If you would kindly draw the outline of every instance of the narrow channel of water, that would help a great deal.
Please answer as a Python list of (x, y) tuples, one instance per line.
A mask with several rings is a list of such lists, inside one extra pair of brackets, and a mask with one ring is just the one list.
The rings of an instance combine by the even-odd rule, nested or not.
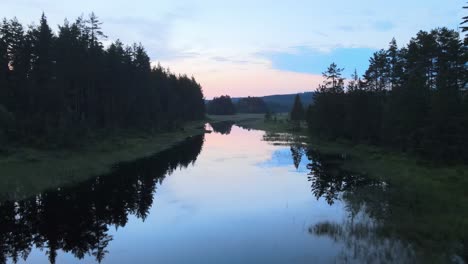
[(286, 134), (266, 134), (262, 131), (246, 130), (227, 122), (207, 127), (215, 132), (189, 139), (172, 149), (148, 158), (116, 166), (113, 173), (101, 176), (78, 185), (46, 192), (28, 200), (0, 202), (0, 262), (38, 263), (276, 263), (414, 263), (417, 259), (411, 244), (383, 231), (384, 219), (389, 208), (386, 193), (390, 187), (385, 183), (373, 180), (365, 175), (343, 170), (340, 165), (345, 156), (321, 155), (296, 138)]

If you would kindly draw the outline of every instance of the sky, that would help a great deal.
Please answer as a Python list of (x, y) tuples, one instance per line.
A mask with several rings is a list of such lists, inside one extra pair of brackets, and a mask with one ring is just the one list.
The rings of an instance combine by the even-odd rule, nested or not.
[(56, 30), (58, 24), (62, 24), (65, 18), (72, 22), (79, 16), (94, 12), (103, 23), (103, 31), (108, 36), (105, 45), (118, 39), (127, 44), (142, 42), (155, 65), (159, 63), (173, 72), (193, 76), (200, 83), (207, 98), (227, 94), (234, 96), (255, 96), (304, 92), (314, 90), (322, 80), (321, 74), (330, 63), (334, 62), (344, 69), (346, 78), (356, 69), (362, 75), (368, 65), (368, 61), (373, 52), (386, 47), (394, 36), (399, 45), (404, 45), (419, 31), (445, 26), (456, 30), (464, 15), (463, 8), (467, 0), (327, 0), (291, 0), (287, 1), (273, 0), (129, 0), (0, 0), (0, 17), (16, 17), (24, 24), (38, 23), (41, 13), (45, 12), (50, 25)]

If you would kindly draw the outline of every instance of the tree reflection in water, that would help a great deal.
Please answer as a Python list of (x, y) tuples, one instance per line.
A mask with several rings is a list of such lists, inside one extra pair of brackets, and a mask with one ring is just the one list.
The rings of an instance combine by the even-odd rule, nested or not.
[(123, 227), (127, 224), (129, 215), (134, 215), (144, 221), (149, 212), (158, 183), (160, 183), (177, 168), (186, 167), (195, 162), (203, 146), (204, 136), (200, 135), (189, 139), (177, 146), (154, 156), (133, 162), (118, 164), (110, 175), (100, 176), (76, 186), (60, 188), (56, 190), (45, 192), (29, 199), (18, 201), (6, 201), (0, 202), (0, 263), (4, 263), (9, 259), (16, 263), (19, 259), (26, 259), (34, 246), (45, 251), (51, 263), (55, 263), (58, 250), (72, 253), (76, 258), (82, 259), (86, 255), (92, 255), (99, 263), (103, 260), (107, 252), (106, 247), (113, 238), (108, 233), (110, 226)]
[(220, 122), (216, 122), (210, 123), (210, 125), (215, 133), (219, 133), (223, 135), (228, 135), (231, 133), (232, 127), (234, 124), (234, 122), (228, 121), (222, 121)]
[(310, 233), (319, 236), (327, 236), (343, 245), (342, 255), (337, 262), (358, 263), (468, 263), (468, 240), (461, 231), (465, 219), (461, 219), (457, 213), (460, 208), (451, 204), (444, 195), (437, 195), (437, 189), (430, 185), (416, 186), (422, 183), (414, 181), (410, 178), (404, 181), (400, 181), (389, 178), (380, 181), (378, 175), (369, 175), (344, 169), (343, 164), (348, 163), (359, 166), (358, 162), (345, 155), (332, 155), (317, 152), (313, 147), (304, 143), (305, 138), (287, 133), (270, 133), (266, 132), (263, 139), (277, 146), (287, 146), (291, 148), (291, 154), (295, 164), (299, 162), (299, 153), (306, 153), (309, 161), (307, 167), (309, 172), (308, 179), (311, 184), (311, 191), (317, 199), (323, 198), (331, 206), (343, 206), (346, 214), (345, 219), (340, 222), (325, 221), (316, 223), (309, 228)]
[(310, 171), (308, 179), (311, 183), (312, 191), (317, 198), (324, 197), (331, 206), (339, 197), (339, 196), (345, 192), (352, 192), (360, 188), (374, 186), (377, 188), (382, 188), (384, 183), (371, 178), (364, 174), (357, 173), (343, 169), (341, 166), (345, 158), (343, 156), (332, 154), (322, 154), (312, 149), (307, 149), (307, 155), (310, 162), (307, 167)]
[(322, 154), (309, 148), (306, 153), (310, 161), (308, 166), (312, 192), (318, 199), (322, 197), (332, 206), (337, 200), (342, 201), (348, 216), (340, 223), (326, 221), (317, 223), (309, 228), (309, 233), (319, 236), (326, 236), (343, 245), (342, 251), (336, 261), (346, 263), (464, 263), (460, 256), (463, 256), (463, 247), (455, 236), (451, 237), (449, 229), (439, 227), (444, 224), (431, 221), (430, 217), (434, 217), (432, 213), (424, 208), (431, 200), (415, 203), (416, 193), (402, 191), (402, 186), (395, 186), (368, 176), (364, 173), (357, 173), (342, 168), (345, 156)]
[(309, 228), (309, 233), (319, 236), (327, 236), (343, 246), (341, 252), (337, 257), (337, 262), (348, 263), (414, 263), (416, 260), (414, 252), (410, 244), (394, 237), (390, 234), (384, 233), (381, 220), (388, 205), (388, 201), (381, 199), (388, 189), (387, 183), (369, 177), (365, 174), (353, 172), (342, 168), (345, 157), (338, 155), (322, 154), (309, 148), (306, 153), (310, 161), (308, 166), (312, 192), (318, 199), (322, 197), (326, 200), (328, 204), (332, 205), (338, 200), (343, 202), (348, 215), (341, 223), (325, 221), (317, 223)]
[(341, 263), (414, 263), (418, 263), (414, 251), (410, 245), (398, 239), (385, 237), (381, 236), (374, 221), (367, 216), (362, 214), (360, 217), (350, 218), (341, 223), (326, 222), (320, 222), (309, 228), (309, 233), (319, 236), (326, 236), (330, 238), (334, 241), (343, 245), (341, 252), (336, 258), (336, 262)]

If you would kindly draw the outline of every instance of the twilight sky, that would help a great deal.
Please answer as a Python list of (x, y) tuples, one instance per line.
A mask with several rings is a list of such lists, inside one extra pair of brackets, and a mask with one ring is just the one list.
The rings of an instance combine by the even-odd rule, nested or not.
[(466, 0), (327, 0), (291, 0), (287, 1), (265, 0), (131, 0), (0, 0), (0, 17), (11, 18), (15, 16), (24, 24), (37, 23), (43, 10), (54, 29), (67, 17), (71, 22), (80, 15), (94, 11), (104, 24), (103, 31), (109, 37), (106, 42), (121, 39), (124, 43), (141, 42), (146, 48), (153, 62), (159, 62), (173, 72), (193, 75), (201, 84), (207, 98), (224, 94), (235, 96), (262, 95), (311, 91), (321, 82), (321, 74), (332, 61), (345, 68), (346, 78), (356, 68), (361, 75), (366, 69), (370, 55), (376, 50), (386, 48), (393, 36), (400, 45), (405, 44), (421, 29), (426, 30), (443, 26), (456, 29), (464, 14), (462, 8)]

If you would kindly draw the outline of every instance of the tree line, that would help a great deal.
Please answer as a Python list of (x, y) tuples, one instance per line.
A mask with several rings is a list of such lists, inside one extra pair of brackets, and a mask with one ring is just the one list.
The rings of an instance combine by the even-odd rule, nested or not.
[(207, 103), (207, 112), (208, 114), (217, 115), (232, 115), (236, 113), (235, 105), (232, 101), (231, 97), (228, 95), (223, 95), (219, 97), (214, 97), (212, 100)]
[(54, 143), (66, 145), (98, 129), (140, 129), (163, 130), (172, 129), (184, 121), (204, 118), (205, 113), (204, 98), (201, 86), (191, 77), (174, 74), (160, 66), (152, 67), (149, 56), (141, 44), (125, 45), (118, 40), (106, 47), (101, 42), (107, 38), (101, 30), (102, 23), (92, 12), (87, 19), (81, 17), (70, 23), (66, 19), (55, 34), (48, 24), (46, 16), (43, 14), (38, 25), (25, 28), (17, 19), (4, 19), (0, 24), (0, 141), (17, 141), (31, 144)]
[(232, 115), (238, 113), (267, 113), (269, 110), (266, 104), (262, 98), (258, 97), (250, 97), (240, 98), (235, 104), (229, 95), (224, 95), (219, 97), (215, 97), (207, 103), (207, 113), (215, 115)]
[(362, 78), (355, 72), (350, 80), (346, 81), (342, 74), (343, 70), (334, 63), (323, 73), (324, 81), (315, 94), (313, 105), (308, 108), (307, 115), (308, 126), (313, 133), (333, 139), (343, 138), (358, 142), (363, 142), (394, 147), (404, 151), (412, 151), (437, 160), (459, 160), (468, 161), (468, 48), (456, 31), (445, 28), (438, 28), (429, 32), (421, 31), (404, 47), (399, 48), (394, 38), (387, 49), (378, 51), (370, 58), (370, 64)]

